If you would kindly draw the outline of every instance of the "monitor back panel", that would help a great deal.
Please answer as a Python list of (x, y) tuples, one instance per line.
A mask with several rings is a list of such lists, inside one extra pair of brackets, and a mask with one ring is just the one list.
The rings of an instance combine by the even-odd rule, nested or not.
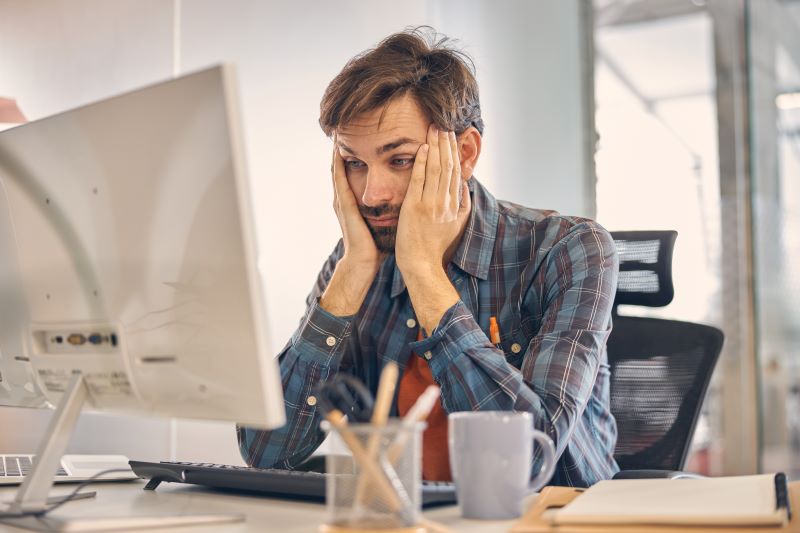
[(179, 417), (230, 420), (265, 427), (283, 422), (283, 406), (275, 362), (266, 351), (264, 310), (258, 281), (249, 192), (242, 170), (230, 74), (226, 67), (215, 67), (0, 133), (0, 176), (12, 220), (30, 325), (24, 336), (29, 358), (42, 389), (56, 402), (73, 368), (81, 369), (91, 394), (90, 404), (96, 408)]

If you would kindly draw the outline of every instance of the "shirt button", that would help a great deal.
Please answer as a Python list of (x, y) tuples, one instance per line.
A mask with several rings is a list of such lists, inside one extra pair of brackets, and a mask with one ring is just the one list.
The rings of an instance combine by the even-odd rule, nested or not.
[(520, 344), (516, 343), (513, 343), (511, 347), (512, 352), (516, 354), (520, 352), (522, 348)]
[(328, 336), (326, 340), (326, 344), (331, 347), (335, 345), (336, 343), (336, 338), (332, 336)]
[(312, 395), (307, 398), (307, 404), (310, 406), (315, 406), (317, 402), (317, 401), (316, 397)]
[(430, 350), (427, 351), (423, 353), (424, 357), (427, 360), (431, 360), (432, 356), (432, 354)]
[(411, 318), (409, 318), (406, 322), (407, 327), (410, 328), (414, 328), (416, 325), (416, 323), (415, 319)]

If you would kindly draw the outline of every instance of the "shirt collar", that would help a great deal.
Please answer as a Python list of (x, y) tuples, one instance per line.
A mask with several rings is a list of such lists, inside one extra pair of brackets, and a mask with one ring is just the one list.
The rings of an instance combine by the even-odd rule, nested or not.
[[(497, 201), (485, 187), (473, 177), (467, 181), (472, 201), (472, 208), (468, 222), (451, 262), (468, 274), (483, 280), (487, 280), (495, 241), (499, 216)], [(395, 297), (404, 291), (406, 287), (400, 271), (395, 264), (392, 282), (391, 297)]]

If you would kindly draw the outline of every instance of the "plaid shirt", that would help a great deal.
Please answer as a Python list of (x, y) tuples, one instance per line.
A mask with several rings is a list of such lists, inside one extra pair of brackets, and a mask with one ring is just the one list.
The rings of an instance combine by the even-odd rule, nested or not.
[[(610, 234), (594, 221), (527, 208), (495, 199), (475, 178), (469, 180), (473, 207), (465, 232), (448, 269), (448, 276), (462, 298), (448, 310), (430, 336), (417, 342), (418, 327), (411, 301), (393, 255), (389, 255), (381, 267), (357, 315), (336, 318), (317, 304), (344, 250), (341, 240), (323, 267), (307, 302), (307, 311), (294, 335), (279, 356), (287, 415), (287, 425), (272, 431), (237, 427), (240, 450), (250, 466), (293, 468), (313, 453), (325, 437), (319, 426), (321, 417), (311, 393), (315, 385), (342, 371), (359, 376), (374, 393), (382, 367), (391, 360), (403, 369), (412, 353), (425, 355), (434, 378), (441, 388), (441, 400), (446, 412), (477, 410), (529, 411), (533, 414), (535, 425), (553, 439), (559, 459), (551, 485), (588, 486), (619, 471), (613, 456), (617, 433), (615, 421), (609, 410), (609, 371), (605, 344), (611, 328), (611, 310), (617, 282), (618, 264), (615, 246)], [(490, 315), (498, 318), (501, 343), (496, 347), (488, 338)], [(541, 463), (536, 452), (534, 470)]]

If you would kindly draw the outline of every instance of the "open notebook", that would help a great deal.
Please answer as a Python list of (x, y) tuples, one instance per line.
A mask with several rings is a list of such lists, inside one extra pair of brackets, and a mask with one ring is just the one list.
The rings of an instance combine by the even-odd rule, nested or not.
[(553, 523), (560, 525), (599, 524), (617, 524), (747, 526), (785, 525), (790, 516), (786, 478), (784, 474), (766, 474), (762, 475), (693, 479), (644, 479), (600, 481), (553, 515)]

